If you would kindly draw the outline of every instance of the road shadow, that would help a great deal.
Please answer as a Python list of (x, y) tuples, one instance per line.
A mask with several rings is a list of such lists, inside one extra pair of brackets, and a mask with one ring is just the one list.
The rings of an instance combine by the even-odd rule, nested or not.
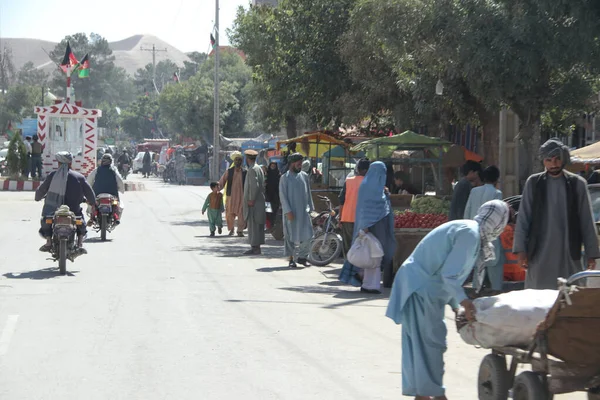
[[(38, 270), (34, 271), (30, 271), (18, 273), (7, 273), (2, 275), (8, 279), (22, 279), (39, 280), (50, 279), (63, 276), (60, 273), (58, 268), (45, 268)], [(76, 276), (74, 275), (80, 271), (71, 271), (67, 270), (66, 276)]]
[(187, 221), (176, 221), (170, 222), (171, 225), (178, 226), (189, 226), (193, 227), (204, 226), (209, 226), (209, 222), (206, 220), (189, 220)]
[[(267, 240), (265, 245), (261, 245), (261, 255), (244, 255), (243, 253), (250, 249), (247, 237), (242, 238), (234, 236), (230, 237), (226, 235), (207, 238), (211, 240), (203, 241), (203, 246), (187, 246), (176, 248), (177, 251), (196, 252), (202, 255), (231, 258), (245, 257), (262, 258), (283, 258), (283, 247), (273, 240)], [(199, 238), (204, 239), (207, 236)]]
[(301, 266), (295, 267), (297, 268), (290, 267), (286, 265), (286, 266), (273, 267), (269, 267), (259, 268), (255, 270), (258, 272), (268, 272), (266, 273), (285, 271), (293, 271), (302, 270), (308, 267)]
[(106, 243), (111, 242), (114, 240), (109, 238), (108, 238), (104, 241), (102, 241), (100, 237), (91, 237), (93, 238), (88, 238), (84, 240), (84, 243)]

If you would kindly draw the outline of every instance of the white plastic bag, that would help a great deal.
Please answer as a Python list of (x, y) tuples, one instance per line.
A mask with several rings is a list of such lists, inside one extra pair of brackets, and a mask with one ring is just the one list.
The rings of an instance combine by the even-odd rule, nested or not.
[(357, 267), (367, 269), (376, 268), (380, 267), (382, 258), (384, 254), (382, 246), (378, 239), (372, 233), (366, 233), (362, 230), (360, 230), (358, 235), (347, 254), (347, 258), (350, 263)]
[(514, 291), (495, 296), (478, 298), (473, 301), (476, 310), (475, 321), (467, 324), (459, 330), (460, 337), (467, 343), (485, 348), (507, 346), (527, 346), (531, 344), (539, 323), (543, 321), (557, 299), (559, 290), (540, 290), (528, 289), (520, 291)]

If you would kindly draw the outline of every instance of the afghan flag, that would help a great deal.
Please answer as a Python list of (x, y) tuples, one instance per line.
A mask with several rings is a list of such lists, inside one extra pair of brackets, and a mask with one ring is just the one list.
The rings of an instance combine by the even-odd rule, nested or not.
[(214, 48), (216, 43), (216, 41), (212, 33), (210, 35), (210, 42), (212, 47)]
[(78, 63), (78, 62), (70, 47), (70, 43), (68, 41), (65, 55), (61, 64), (61, 68), (63, 72), (67, 73), (67, 69), (70, 67), (72, 72), (74, 69)]
[(85, 78), (89, 77), (89, 66), (90, 68), (88, 54), (86, 54), (80, 63), (79, 68), (79, 78)]

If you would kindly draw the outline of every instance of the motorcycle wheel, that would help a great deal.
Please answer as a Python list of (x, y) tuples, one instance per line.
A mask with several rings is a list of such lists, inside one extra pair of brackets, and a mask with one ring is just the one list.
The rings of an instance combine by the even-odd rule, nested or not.
[(342, 242), (337, 234), (331, 232), (327, 233), (321, 233), (315, 236), (311, 241), (309, 256), (309, 261), (316, 266), (326, 266), (338, 258), (342, 249)]
[(102, 214), (100, 223), (101, 233), (101, 241), (106, 241), (107, 227), (107, 216), (106, 214)]
[(59, 240), (59, 271), (61, 275), (65, 275), (66, 273), (67, 248), (67, 240), (68, 239), (64, 238)]

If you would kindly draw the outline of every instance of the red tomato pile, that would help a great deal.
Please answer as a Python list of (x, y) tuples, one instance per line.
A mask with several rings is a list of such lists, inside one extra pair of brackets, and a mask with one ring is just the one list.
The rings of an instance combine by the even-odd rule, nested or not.
[(395, 215), (395, 228), (417, 228), (430, 229), (435, 228), (444, 223), (448, 221), (447, 215), (443, 214), (421, 214), (410, 212), (404, 212), (398, 215)]

